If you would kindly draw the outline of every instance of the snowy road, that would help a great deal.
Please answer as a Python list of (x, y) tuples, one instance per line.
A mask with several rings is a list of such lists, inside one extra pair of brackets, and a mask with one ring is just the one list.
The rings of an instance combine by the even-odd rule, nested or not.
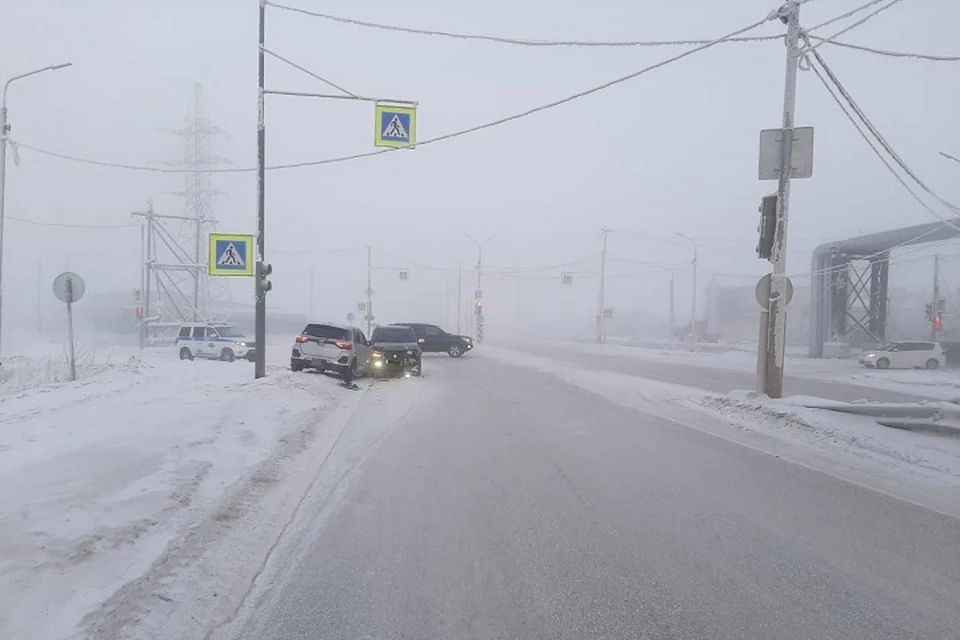
[[(955, 519), (610, 400), (533, 369), (498, 360), (480, 351), (463, 359), (430, 358), (422, 384), (432, 390), (426, 400), (412, 405), (356, 465), (336, 502), (324, 490), (308, 496), (233, 623), (213, 637), (253, 639), (338, 638), (612, 638), (955, 638), (960, 624), (960, 523)], [(363, 396), (344, 433), (378, 422), (377, 393)]]
[[(567, 345), (511, 344), (511, 348), (518, 348), (524, 352), (547, 357), (582, 366), (586, 369), (599, 369), (605, 371), (635, 375), (660, 381), (691, 386), (710, 391), (725, 393), (735, 390), (753, 390), (756, 386), (756, 376), (754, 371), (741, 371), (692, 362), (682, 363), (672, 363), (643, 358), (644, 353), (629, 347), (622, 347), (622, 354), (593, 353), (583, 350), (581, 345)], [(893, 390), (839, 382), (825, 376), (821, 380), (789, 374), (792, 364), (788, 361), (784, 383), (784, 393), (788, 395), (803, 395), (850, 402), (859, 400), (893, 402), (910, 402), (924, 399), (925, 395), (905, 393)], [(603, 351), (614, 351), (615, 347)]]

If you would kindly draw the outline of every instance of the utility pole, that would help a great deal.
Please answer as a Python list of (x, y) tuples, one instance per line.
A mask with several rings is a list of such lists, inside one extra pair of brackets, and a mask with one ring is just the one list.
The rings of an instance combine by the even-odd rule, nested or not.
[(368, 244), (367, 249), (367, 276), (366, 299), (367, 336), (369, 337), (372, 333), (372, 323), (374, 318), (372, 310), (372, 248)]
[(41, 312), (42, 300), (42, 258), (38, 258), (37, 271), (37, 307), (36, 311), (37, 315), (36, 319), (37, 323), (37, 333), (42, 334), (42, 316)]
[(799, 3), (795, 0), (789, 0), (780, 10), (781, 20), (787, 24), (786, 45), (786, 62), (781, 143), (781, 157), (777, 196), (777, 221), (772, 256), (773, 268), (771, 277), (767, 339), (767, 348), (765, 387), (766, 395), (771, 398), (781, 398), (783, 393), (783, 372), (785, 355), (786, 305), (787, 284), (786, 263), (787, 233), (794, 130), (794, 123), (799, 55), (799, 43), (801, 32), (799, 21)]
[[(931, 308), (931, 341), (938, 341), (938, 318), (940, 318), (939, 299), (940, 299), (939, 278), (939, 254), (934, 254), (933, 284), (933, 294)], [(942, 322), (942, 317), (940, 321)]]
[(692, 348), (698, 340), (697, 319), (697, 292), (698, 248), (696, 240), (690, 237), (680, 233), (674, 233), (679, 237), (687, 240), (693, 244), (692, 273), (691, 312), (690, 330), (688, 338)]
[(605, 276), (608, 236), (611, 229), (601, 229), (603, 236), (601, 258), (601, 267), (596, 325), (597, 335), (597, 343), (600, 344), (604, 342), (604, 322), (605, 300)]
[(675, 272), (671, 271), (670, 282), (669, 309), (669, 313), (671, 334), (671, 341), (676, 337), (675, 310)]
[(462, 299), (462, 268), (458, 266), (458, 277), (457, 300), (457, 334), (461, 335), (461, 321), (463, 312)]
[(483, 302), (482, 279), (482, 268), (483, 246), (495, 237), (491, 236), (481, 242), (468, 235), (466, 237), (476, 244), (478, 249), (477, 272), (477, 280), (474, 305), (476, 339), (477, 343), (483, 342), (483, 329), (484, 323)]
[(258, 163), (257, 176), (257, 200), (258, 222), (256, 276), (254, 280), (255, 294), (255, 379), (263, 378), (266, 374), (265, 354), (266, 350), (266, 293), (261, 286), (259, 275), (265, 260), (265, 92), (265, 24), (266, 0), (259, 0), (258, 55), (258, 103), (257, 148)]

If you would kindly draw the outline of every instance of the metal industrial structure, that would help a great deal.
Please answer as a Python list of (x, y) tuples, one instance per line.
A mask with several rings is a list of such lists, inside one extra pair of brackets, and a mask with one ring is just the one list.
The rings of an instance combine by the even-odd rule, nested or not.
[(212, 183), (212, 169), (230, 163), (213, 152), (214, 139), (223, 133), (205, 116), (202, 104), (202, 87), (198, 82), (194, 87), (192, 104), (181, 128), (170, 131), (183, 139), (183, 157), (171, 165), (184, 170), (184, 187), (177, 193), (183, 200), (183, 214), (167, 214), (155, 212), (151, 202), (145, 211), (132, 214), (143, 220), (141, 289), (144, 297), (140, 324), (142, 341), (150, 342), (168, 333), (180, 323), (224, 319), (224, 309), (229, 307), (229, 290), (225, 282), (207, 277), (207, 235), (216, 228), (212, 202), (217, 194)]
[(811, 338), (808, 355), (813, 358), (824, 358), (824, 345), (830, 343), (842, 343), (855, 346), (886, 342), (888, 302), (889, 256), (892, 249), (929, 243), (960, 237), (960, 217), (948, 223), (938, 222), (912, 226), (824, 244), (815, 249), (812, 260), (811, 289)]

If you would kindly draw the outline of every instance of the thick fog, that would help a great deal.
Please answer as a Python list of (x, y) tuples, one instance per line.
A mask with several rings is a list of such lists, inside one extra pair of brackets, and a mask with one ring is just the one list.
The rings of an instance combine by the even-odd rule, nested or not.
[[(779, 41), (723, 44), (620, 85), (529, 117), (450, 140), (367, 158), (267, 173), (266, 258), (275, 267), (268, 308), (341, 321), (366, 297), (367, 246), (371, 246), (374, 309), (378, 322), (424, 320), (468, 332), (476, 279), (477, 247), (467, 234), (483, 242), (486, 331), (491, 338), (523, 332), (590, 333), (597, 306), (602, 228), (609, 228), (606, 304), (655, 330), (668, 326), (671, 274), (675, 280), (677, 322), (689, 320), (694, 243), (697, 249), (700, 315), (711, 279), (721, 277), (750, 285), (771, 266), (754, 254), (759, 199), (777, 186), (757, 179), (758, 131), (780, 126), (784, 81), (784, 47)], [(39, 0), (7, 4), (0, 22), (0, 79), (68, 61), (74, 66), (16, 82), (8, 92), (10, 139), (25, 145), (8, 153), (3, 285), (5, 325), (25, 331), (61, 320), (49, 285), (58, 272), (69, 268), (86, 278), (89, 295), (131, 292), (140, 285), (141, 228), (135, 210), (183, 214), (184, 175), (98, 166), (77, 159), (164, 169), (183, 159), (185, 141), (172, 132), (183, 127), (199, 82), (205, 116), (223, 132), (212, 140), (223, 167), (252, 168), (256, 165), (257, 75), (257, 3), (253, 0), (104, 1), (89, 3)], [(266, 47), (357, 94), (419, 102), (418, 138), (422, 141), (514, 114), (630, 73), (682, 51), (677, 47), (617, 48), (531, 47), (366, 29), (267, 7)], [(655, 40), (714, 38), (760, 19), (775, 6), (769, 0), (713, 0), (560, 2), (371, 2), (339, 4), (289, 0), (291, 4), (362, 20), (410, 27), (536, 39)], [(816, 127), (814, 178), (794, 181), (787, 271), (804, 281), (812, 249), (822, 242), (934, 220), (889, 173), (810, 71), (799, 71), (796, 124)], [(960, 64), (890, 57), (825, 44), (818, 50), (873, 122), (923, 181), (947, 200), (960, 200), (960, 167), (937, 152), (960, 153), (956, 107), (960, 93)], [(270, 95), (266, 107), (268, 165), (336, 158), (373, 150), (373, 103)], [(882, 49), (947, 55), (958, 53), (956, 30), (960, 6), (948, 0), (901, 2), (838, 39)], [(238, 233), (256, 232), (256, 173), (248, 171), (213, 175), (217, 230)], [(930, 296), (933, 252), (943, 254), (947, 285), (956, 294), (958, 243), (893, 252), (891, 284)], [(334, 93), (328, 86), (270, 57), (266, 74), (268, 89)], [(822, 0), (803, 5), (800, 22), (809, 28), (863, 2)], [(229, 283), (231, 300), (251, 304), (252, 280), (236, 278)], [(749, 35), (779, 34), (784, 25), (772, 22)], [(951, 217), (951, 210), (924, 195), (939, 216)], [(39, 153), (26, 146), (75, 157), (69, 160)], [(829, 36), (850, 20), (819, 33)]]

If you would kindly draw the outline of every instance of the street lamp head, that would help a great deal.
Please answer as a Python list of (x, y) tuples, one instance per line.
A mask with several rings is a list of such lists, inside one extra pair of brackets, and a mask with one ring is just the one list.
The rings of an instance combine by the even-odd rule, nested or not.
[(47, 68), (52, 71), (55, 70), (59, 70), (64, 68), (71, 67), (73, 63), (71, 62), (61, 63), (63, 64), (54, 65)]

